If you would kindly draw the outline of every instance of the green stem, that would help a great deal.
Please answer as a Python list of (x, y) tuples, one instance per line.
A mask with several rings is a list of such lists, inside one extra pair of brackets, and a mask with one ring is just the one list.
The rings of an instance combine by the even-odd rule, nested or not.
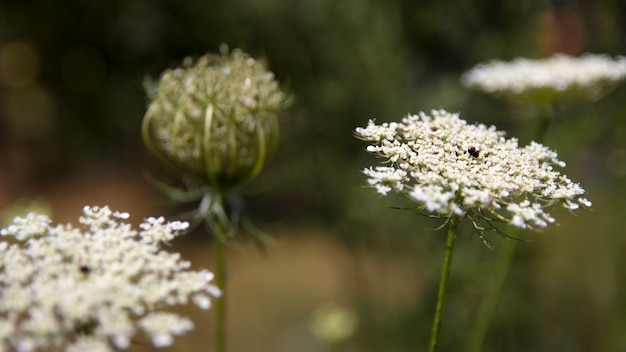
[(216, 307), (216, 319), (215, 342), (215, 352), (226, 352), (226, 273), (226, 265), (225, 244), (220, 239), (216, 239), (215, 245), (216, 267), (216, 283), (221, 291), (221, 296), (217, 298)]
[[(495, 313), (499, 301), (516, 251), (517, 242), (513, 241), (504, 241), (503, 245), (496, 259), (492, 279), (477, 313), (477, 318), (470, 335), (467, 347), (467, 352), (481, 352), (483, 348), (483, 344), (491, 322)], [(546, 105), (541, 108), (538, 118), (539, 120), (535, 131), (534, 140), (540, 143), (544, 141), (548, 130), (555, 116), (554, 109), (551, 105)], [(518, 233), (517, 229), (514, 229), (515, 233), (511, 235), (515, 238)]]
[(533, 138), (536, 141), (540, 143), (544, 141), (547, 134), (549, 128), (556, 114), (554, 108), (550, 105), (541, 107), (540, 112), (538, 118), (538, 125), (536, 128)]
[(230, 227), (227, 221), (226, 215), (223, 211), (223, 196), (217, 196), (215, 200), (218, 204), (214, 204), (215, 206), (212, 210), (215, 221), (215, 225), (213, 231), (215, 231), (215, 274), (216, 284), (221, 291), (221, 296), (216, 299), (216, 303), (215, 310), (216, 314), (215, 337), (215, 352), (225, 352), (227, 348), (226, 320), (227, 312), (226, 302), (227, 292), (226, 282), (227, 276), (226, 241), (229, 235), (229, 231)]
[(429, 347), (429, 352), (435, 352), (437, 348), (443, 312), (449, 278), (451, 266), (457, 227), (459, 220), (455, 215), (450, 220), (450, 225), (448, 233), (446, 249), (439, 287), (435, 314), (433, 322)]
[(490, 285), (478, 311), (478, 315), (468, 342), (467, 352), (481, 352), (485, 337), (496, 310), (512, 261), (516, 251), (517, 243), (513, 241), (504, 241), (503, 245), (498, 254), (494, 267), (494, 271)]

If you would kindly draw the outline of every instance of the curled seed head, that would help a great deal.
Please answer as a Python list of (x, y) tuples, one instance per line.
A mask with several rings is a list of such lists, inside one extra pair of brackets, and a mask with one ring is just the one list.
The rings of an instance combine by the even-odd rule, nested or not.
[(166, 70), (151, 89), (153, 97), (143, 121), (143, 136), (146, 146), (182, 176), (193, 176), (199, 183), (221, 190), (227, 190), (237, 187), (256, 176), (277, 145), (279, 128), (278, 116), (292, 101), (280, 88), (272, 72), (268, 71), (262, 61), (255, 60), (242, 51), (223, 49), (221, 55), (207, 54), (194, 61), (187, 57), (179, 68)]

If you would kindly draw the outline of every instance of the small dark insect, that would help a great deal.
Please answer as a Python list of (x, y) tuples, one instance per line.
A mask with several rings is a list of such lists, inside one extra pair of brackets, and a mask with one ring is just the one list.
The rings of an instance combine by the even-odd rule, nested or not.
[(81, 272), (82, 273), (86, 275), (90, 273), (91, 269), (90, 270), (89, 266), (85, 265), (81, 265), (79, 269)]
[(476, 158), (478, 158), (481, 152), (474, 147), (471, 147), (467, 150), (470, 155)]

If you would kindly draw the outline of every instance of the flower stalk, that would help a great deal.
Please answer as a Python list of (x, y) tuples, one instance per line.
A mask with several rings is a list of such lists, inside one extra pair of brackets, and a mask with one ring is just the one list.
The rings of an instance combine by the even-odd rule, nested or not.
[(226, 304), (226, 294), (227, 290), (226, 283), (226, 270), (227, 266), (225, 250), (226, 252), (226, 245), (221, 241), (216, 241), (215, 244), (216, 268), (215, 266), (216, 282), (217, 286), (223, 292), (222, 296), (216, 299), (216, 321), (215, 344), (215, 352), (223, 352), (227, 350), (226, 345), (227, 345), (226, 324), (227, 311)]
[[(223, 352), (227, 350), (227, 327), (226, 329), (227, 320), (227, 270), (226, 241), (220, 239), (215, 242), (215, 273), (216, 284), (223, 294), (216, 300), (216, 305), (215, 310), (216, 314), (215, 337), (215, 352)], [(228, 223), (224, 223), (223, 218), (218, 216), (214, 230), (216, 237), (224, 239), (232, 237), (233, 233), (228, 233)]]
[(494, 269), (491, 278), (490, 284), (484, 297), (479, 307), (476, 320), (473, 326), (467, 346), (467, 352), (482, 352), (484, 340), (494, 316), (503, 291), (518, 244), (512, 239), (503, 241), (494, 265)]
[(429, 352), (435, 352), (438, 345), (441, 325), (450, 274), (454, 247), (459, 220), (457, 216), (451, 216), (448, 232), (445, 255), (439, 286), (435, 314), (433, 321), (429, 346)]

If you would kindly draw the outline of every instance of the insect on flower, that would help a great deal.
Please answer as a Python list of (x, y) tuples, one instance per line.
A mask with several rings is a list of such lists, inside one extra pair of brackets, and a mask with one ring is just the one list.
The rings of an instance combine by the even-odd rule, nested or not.
[(478, 158), (481, 152), (474, 147), (470, 147), (467, 151), (470, 155), (476, 158)]
[(91, 268), (89, 266), (85, 265), (81, 265), (79, 268), (80, 272), (85, 275), (89, 274), (91, 272)]

